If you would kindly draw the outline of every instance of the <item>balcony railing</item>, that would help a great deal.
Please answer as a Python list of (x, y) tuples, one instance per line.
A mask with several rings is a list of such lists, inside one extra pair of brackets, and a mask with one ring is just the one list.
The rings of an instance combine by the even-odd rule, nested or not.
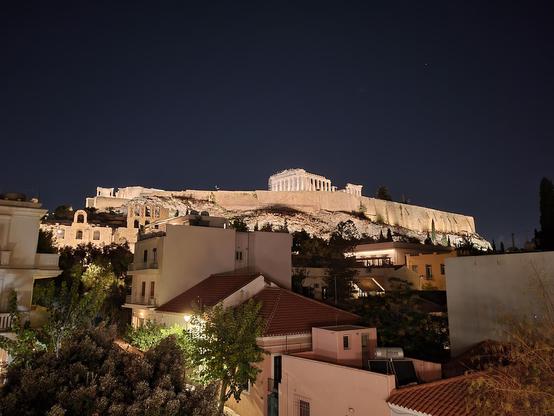
[(131, 271), (143, 270), (152, 269), (158, 269), (158, 263), (157, 261), (153, 261), (151, 262), (147, 262), (131, 263), (129, 266), (128, 270)]
[(126, 303), (131, 304), (135, 304), (149, 306), (157, 306), (157, 301), (155, 297), (149, 296), (131, 295), (127, 295), (126, 298)]
[(4, 331), (9, 330), (11, 329), (12, 319), (12, 317), (10, 313), (0, 313), (0, 331)]

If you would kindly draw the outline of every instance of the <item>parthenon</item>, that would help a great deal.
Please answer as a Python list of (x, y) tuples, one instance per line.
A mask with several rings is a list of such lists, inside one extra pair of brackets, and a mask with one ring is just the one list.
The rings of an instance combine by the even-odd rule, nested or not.
[[(332, 185), (331, 180), (321, 175), (310, 173), (303, 169), (298, 168), (296, 169), (287, 169), (270, 176), (268, 186), (269, 191), (316, 191), (333, 192), (337, 191), (337, 187)], [(341, 191), (359, 196), (361, 196), (362, 185), (347, 184), (347, 186)]]
[(310, 173), (302, 169), (287, 169), (270, 176), (269, 181), (269, 191), (326, 191), (331, 192), (336, 190), (336, 187), (332, 185), (330, 180), (320, 175)]

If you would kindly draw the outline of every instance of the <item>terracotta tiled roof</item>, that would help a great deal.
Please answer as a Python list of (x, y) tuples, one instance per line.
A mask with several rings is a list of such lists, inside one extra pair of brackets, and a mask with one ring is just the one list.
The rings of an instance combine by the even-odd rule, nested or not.
[(342, 310), (312, 299), (297, 294), (289, 290), (275, 287), (267, 287), (253, 297), (262, 303), (262, 307), (260, 312), (266, 322), (263, 334), (265, 336), (288, 335), (303, 333), (310, 333), (312, 327), (341, 324), (354, 324), (360, 321), (360, 316)]
[(393, 391), (387, 401), (389, 403), (413, 411), (432, 416), (471, 416), (475, 413), (473, 409), (466, 409), (467, 390), (471, 381), (479, 377), (483, 373), (471, 373), (469, 374), (411, 387), (404, 388)]
[(257, 278), (261, 274), (219, 274), (210, 276), (191, 288), (174, 298), (157, 308), (159, 312), (169, 312), (180, 313), (191, 312), (197, 307), (212, 307)]

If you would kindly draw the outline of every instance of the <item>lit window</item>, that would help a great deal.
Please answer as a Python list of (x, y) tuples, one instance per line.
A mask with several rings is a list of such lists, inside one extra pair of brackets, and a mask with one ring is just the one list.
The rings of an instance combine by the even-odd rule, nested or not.
[(445, 265), (443, 264), (440, 265), (441, 275), (445, 275)]
[(94, 231), (93, 236), (93, 240), (100, 240), (100, 231)]
[(83, 238), (83, 231), (79, 230), (76, 233), (76, 239), (78, 240), (82, 240)]
[(61, 229), (59, 229), (58, 228), (57, 233), (59, 239), (64, 239), (65, 237), (65, 230)]
[(303, 400), (300, 400), (299, 403), (299, 416), (310, 416), (310, 403)]
[(344, 350), (348, 350), (349, 348), (349, 336), (343, 336), (343, 346)]

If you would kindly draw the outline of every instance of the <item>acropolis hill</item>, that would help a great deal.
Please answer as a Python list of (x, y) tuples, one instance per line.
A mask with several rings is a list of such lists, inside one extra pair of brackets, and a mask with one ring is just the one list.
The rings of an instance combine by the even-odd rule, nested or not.
[(448, 238), (454, 244), (464, 236), (470, 236), (477, 245), (488, 248), (488, 242), (476, 234), (474, 217), (412, 205), (363, 196), (361, 185), (348, 184), (341, 191), (331, 184), (330, 180), (322, 176), (309, 173), (302, 169), (289, 169), (269, 177), (269, 190), (241, 191), (209, 190), (192, 190), (168, 191), (137, 186), (122, 188), (114, 192), (114, 188), (97, 188), (96, 197), (87, 198), (86, 206), (100, 210), (114, 209), (126, 213), (130, 207), (158, 205), (168, 209), (171, 215), (181, 215), (191, 210), (230, 218), (241, 217), (252, 229), (257, 223), (260, 228), (266, 223), (281, 227), (286, 219), (290, 232), (304, 229), (310, 233), (327, 238), (340, 221), (352, 220), (360, 233), (376, 236), (383, 230), (392, 229), (393, 233), (423, 240), (434, 230), (437, 243), (446, 242)]

